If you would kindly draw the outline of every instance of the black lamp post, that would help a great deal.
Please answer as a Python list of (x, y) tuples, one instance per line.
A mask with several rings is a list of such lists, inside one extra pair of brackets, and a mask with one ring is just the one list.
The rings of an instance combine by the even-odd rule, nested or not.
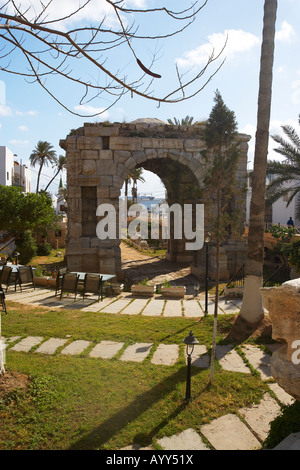
[(208, 313), (208, 248), (211, 236), (212, 235), (208, 232), (205, 239), (206, 253), (206, 272), (205, 291), (205, 315), (209, 314)]
[(188, 336), (182, 341), (186, 344), (187, 364), (187, 372), (186, 391), (185, 400), (190, 400), (191, 398), (191, 356), (193, 352), (195, 344), (199, 344), (198, 340), (195, 338), (192, 332), (190, 332)]

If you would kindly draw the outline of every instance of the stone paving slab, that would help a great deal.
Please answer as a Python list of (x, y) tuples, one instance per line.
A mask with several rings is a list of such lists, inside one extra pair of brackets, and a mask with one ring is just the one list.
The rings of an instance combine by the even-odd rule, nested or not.
[(13, 336), (8, 338), (4, 338), (3, 336), (1, 337), (3, 341), (4, 340), (7, 343), (11, 343), (16, 341), (20, 338), (22, 337), (19, 335), (15, 335), (17, 336)]
[(149, 299), (145, 298), (140, 298), (136, 299), (127, 306), (125, 308), (121, 313), (124, 314), (136, 315), (140, 314), (145, 307), (149, 301)]
[(268, 384), (268, 386), (273, 392), (282, 404), (286, 405), (290, 405), (294, 403), (295, 403), (296, 400), (284, 390), (276, 383), (272, 383)]
[(34, 347), (36, 346), (43, 341), (44, 338), (39, 336), (27, 336), (27, 337), (23, 339), (10, 349), (14, 351), (19, 351), (28, 352)]
[(128, 299), (119, 299), (114, 302), (113, 302), (106, 306), (102, 309), (100, 311), (107, 313), (117, 314), (118, 313), (126, 307), (132, 301)]
[(183, 300), (184, 316), (187, 317), (202, 317), (204, 316), (204, 312), (198, 302), (199, 301), (193, 300), (195, 299), (191, 299), (189, 300)]
[(113, 357), (121, 350), (125, 343), (121, 342), (107, 341), (103, 340), (92, 349), (89, 354), (89, 357), (107, 359), (109, 359)]
[(90, 341), (82, 340), (75, 340), (64, 348), (61, 352), (61, 354), (68, 355), (77, 355), (82, 353), (91, 343)]
[(104, 308), (112, 303), (115, 299), (113, 298), (104, 298), (102, 301), (96, 302), (82, 308), (82, 311), (94, 312), (98, 312), (102, 310), (104, 311)]
[[(204, 345), (195, 345), (194, 348), (191, 358), (191, 365), (201, 368), (208, 368), (210, 364), (210, 357), (207, 353), (207, 347)], [(185, 356), (187, 360), (186, 350), (185, 348)]]
[(179, 355), (179, 346), (176, 344), (171, 345), (159, 344), (159, 345), (153, 355), (152, 360), (151, 358), (151, 363), (159, 365), (166, 365), (170, 366), (175, 364), (177, 362)]
[(267, 380), (273, 377), (272, 376), (270, 366), (270, 360), (271, 356), (258, 348), (252, 345), (243, 345), (242, 349), (250, 363), (254, 368), (260, 372), (262, 380)]
[(216, 450), (253, 450), (258, 449), (262, 446), (259, 441), (242, 421), (235, 414), (228, 414), (212, 421), (212, 422), (201, 427), (201, 432), (214, 448)]
[(38, 288), (34, 289), (32, 287), (32, 289), (24, 291), (17, 290), (17, 291), (12, 290), (8, 290), (6, 293), (7, 299), (12, 300), (16, 299), (23, 298), (33, 297), (41, 295), (50, 294), (54, 295), (55, 291), (52, 289), (42, 289)]
[(216, 345), (216, 357), (220, 364), (224, 370), (239, 372), (243, 373), (250, 374), (251, 372), (249, 368), (244, 362), (240, 355), (234, 349), (233, 345)]
[(200, 436), (195, 430), (191, 429), (187, 429), (181, 433), (170, 437), (166, 437), (157, 440), (157, 444), (165, 450), (210, 450), (203, 442)]
[(44, 300), (46, 301), (48, 299), (55, 298), (53, 291), (41, 291), (43, 292), (30, 293), (24, 294), (26, 293), (15, 294), (17, 295), (12, 295), (7, 299), (14, 301), (22, 303), (28, 304), (39, 301)]
[(136, 343), (133, 345), (131, 345), (126, 348), (124, 352), (120, 358), (120, 360), (124, 361), (128, 361), (141, 362), (148, 356), (153, 345), (153, 343)]
[(233, 314), (238, 313), (239, 309), (234, 303), (229, 300), (223, 299), (219, 299), (218, 304), (219, 308), (226, 314)]
[(50, 338), (50, 339), (41, 344), (37, 350), (34, 352), (45, 354), (54, 354), (58, 348), (64, 345), (67, 341), (67, 339), (54, 338)]
[(281, 413), (281, 408), (277, 402), (267, 392), (262, 399), (259, 404), (254, 404), (250, 407), (243, 408), (238, 411), (258, 437), (263, 441), (267, 438), (270, 428), (270, 423)]
[(150, 301), (145, 308), (142, 313), (142, 315), (158, 316), (162, 315), (163, 309), (164, 309), (165, 301), (161, 299), (151, 299)]
[(166, 301), (165, 306), (163, 314), (164, 317), (170, 317), (168, 316), (177, 317), (181, 317), (182, 315), (182, 308), (181, 301), (179, 300), (167, 300), (167, 303)]
[[(212, 315), (214, 314), (215, 304), (212, 300), (208, 300), (208, 315)], [(204, 299), (200, 299), (199, 302), (203, 310), (203, 313), (205, 310), (205, 301)], [(220, 314), (224, 314), (224, 313), (219, 307), (217, 313)]]

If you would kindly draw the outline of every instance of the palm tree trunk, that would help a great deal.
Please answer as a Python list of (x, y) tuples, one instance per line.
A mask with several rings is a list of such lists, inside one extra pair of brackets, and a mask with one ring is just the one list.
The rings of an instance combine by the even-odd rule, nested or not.
[(55, 178), (56, 178), (60, 171), (60, 168), (50, 181), (47, 185), (45, 189), (46, 192), (48, 188), (51, 184)]
[(266, 173), (269, 133), (272, 87), (272, 75), (274, 56), (274, 51), (275, 29), (277, 6), (277, 0), (265, 0), (264, 8), (263, 35), (261, 53), (259, 87), (257, 119), (257, 126), (255, 148), (254, 164), (252, 186), (252, 195), (250, 207), (249, 232), (248, 235), (248, 248), (243, 302), (241, 307), (240, 316), (250, 323), (254, 324), (260, 321), (264, 316), (263, 302), (259, 290), (263, 283), (264, 242)]
[(38, 173), (37, 182), (36, 193), (38, 193), (39, 187), (40, 177), (43, 164), (41, 162), (40, 167)]

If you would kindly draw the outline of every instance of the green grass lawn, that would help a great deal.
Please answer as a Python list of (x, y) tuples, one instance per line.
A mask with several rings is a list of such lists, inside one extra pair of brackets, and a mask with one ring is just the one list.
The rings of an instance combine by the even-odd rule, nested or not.
[[(209, 316), (197, 321), (185, 318), (164, 318), (105, 314), (68, 310), (61, 310), (23, 306), (8, 301), (8, 315), (2, 315), (2, 335), (8, 337), (15, 335), (38, 335), (47, 338), (54, 337), (91, 340), (91, 347), (101, 340), (123, 341), (125, 347), (136, 342), (152, 342), (154, 347), (160, 343), (180, 345), (180, 360), (173, 366), (157, 366), (150, 363), (151, 355), (142, 363), (124, 362), (119, 360), (119, 356), (106, 360), (87, 357), (89, 349), (77, 357), (59, 355), (59, 351), (51, 357), (33, 352), (27, 353), (6, 351), (6, 370), (19, 372), (29, 376), (30, 384), (25, 391), (15, 390), (4, 396), (0, 396), (0, 449), (117, 449), (134, 443), (157, 446), (156, 439), (192, 428), (199, 432), (202, 425), (224, 414), (236, 412), (239, 408), (258, 403), (267, 387), (256, 374), (246, 374), (223, 371), (216, 362), (214, 383), (209, 385), (209, 370), (192, 368), (192, 401), (185, 403), (186, 369), (183, 340), (191, 330), (200, 342), (210, 348), (212, 337), (213, 318)], [(234, 321), (234, 316), (224, 315), (218, 318), (218, 342), (224, 341)]]

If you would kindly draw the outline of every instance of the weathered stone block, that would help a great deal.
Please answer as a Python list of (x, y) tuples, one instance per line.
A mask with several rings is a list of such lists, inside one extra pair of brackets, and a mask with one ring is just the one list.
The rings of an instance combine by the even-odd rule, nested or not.
[(135, 137), (111, 137), (110, 140), (110, 149), (115, 150), (138, 150), (142, 149), (141, 140), (141, 138)]
[(113, 160), (113, 151), (111, 150), (99, 150), (98, 155), (100, 160)]
[(113, 183), (113, 177), (111, 176), (101, 176), (99, 179), (99, 184), (102, 186), (106, 186), (104, 187), (111, 186)]
[(300, 279), (296, 279), (283, 283), (280, 287), (262, 288), (260, 290), (264, 303), (265, 308), (269, 311), (269, 315), (272, 323), (272, 335), (273, 339), (283, 343), (283, 346), (273, 353), (271, 360), (271, 368), (273, 376), (279, 385), (298, 400), (300, 400), (300, 368), (298, 362), (298, 356), (296, 352), (298, 347), (298, 343), (300, 336)]
[(101, 176), (106, 176), (115, 175), (117, 171), (117, 166), (115, 162), (111, 160), (99, 160), (96, 162), (97, 170), (97, 174)]
[(95, 175), (96, 173), (96, 161), (94, 160), (83, 160), (82, 165), (82, 173), (83, 175), (88, 176)]
[(97, 199), (102, 199), (111, 197), (110, 196), (110, 188), (108, 187), (104, 187), (102, 186), (97, 188)]
[(85, 136), (89, 137), (104, 136), (114, 136), (118, 135), (119, 129), (118, 131), (118, 127), (113, 126), (108, 126), (92, 125), (94, 126), (89, 125), (85, 125), (84, 128), (84, 132)]
[(102, 137), (90, 137), (80, 136), (78, 137), (77, 138), (77, 149), (84, 150), (102, 150), (103, 148), (103, 142)]
[(129, 151), (115, 150), (113, 153), (113, 158), (116, 163), (122, 163), (129, 159), (131, 157), (132, 153)]
[(96, 150), (81, 150), (80, 153), (80, 159), (87, 160), (97, 160), (99, 157), (99, 152)]
[(187, 139), (185, 140), (184, 141), (184, 149), (189, 152), (190, 151), (200, 151), (205, 149), (205, 145), (202, 139)]

